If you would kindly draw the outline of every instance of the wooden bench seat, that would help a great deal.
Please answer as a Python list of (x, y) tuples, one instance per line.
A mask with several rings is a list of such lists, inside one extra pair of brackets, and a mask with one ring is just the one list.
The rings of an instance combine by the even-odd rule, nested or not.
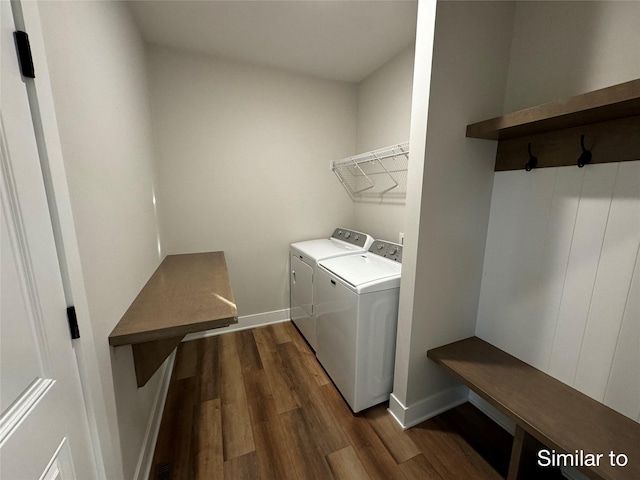
[[(578, 468), (591, 478), (640, 480), (640, 424), (626, 417), (533, 367), (476, 337), (471, 338), (427, 351), (428, 357), (454, 375), (463, 383), (517, 424), (508, 479), (517, 479), (523, 455), (532, 436), (551, 450), (561, 453), (603, 454), (597, 466)], [(610, 451), (628, 456), (627, 466), (611, 466)]]

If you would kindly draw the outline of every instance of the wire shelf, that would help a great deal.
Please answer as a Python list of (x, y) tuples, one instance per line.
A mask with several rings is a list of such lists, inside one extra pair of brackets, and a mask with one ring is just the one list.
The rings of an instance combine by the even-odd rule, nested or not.
[(353, 200), (375, 199), (404, 200), (406, 196), (407, 175), (409, 152), (409, 142), (398, 144), (332, 162), (332, 169), (341, 182), (343, 186)]

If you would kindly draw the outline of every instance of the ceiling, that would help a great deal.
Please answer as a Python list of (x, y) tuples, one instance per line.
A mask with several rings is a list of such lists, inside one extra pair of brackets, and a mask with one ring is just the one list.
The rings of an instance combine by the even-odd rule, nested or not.
[(355, 83), (359, 82), (415, 41), (417, 0), (353, 0), (349, 1), (329, 0), (250, 1), (246, 0), (219, 1), (215, 0), (194, 1), (190, 0), (141, 0), (129, 2), (144, 39), (150, 43), (193, 51), (203, 54), (289, 70), (319, 77)]

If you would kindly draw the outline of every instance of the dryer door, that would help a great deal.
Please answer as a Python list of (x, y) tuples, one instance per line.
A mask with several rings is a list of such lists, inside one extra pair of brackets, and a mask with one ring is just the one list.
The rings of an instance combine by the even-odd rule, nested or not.
[(313, 268), (300, 259), (297, 255), (291, 254), (291, 261), (290, 288), (291, 312), (291, 318), (314, 350), (316, 347), (316, 328), (315, 319), (313, 316)]
[[(291, 255), (291, 295), (292, 311), (294, 306), (302, 309), (309, 316), (313, 316), (313, 271), (312, 267), (305, 263), (296, 255)], [(301, 311), (300, 314), (305, 315)]]

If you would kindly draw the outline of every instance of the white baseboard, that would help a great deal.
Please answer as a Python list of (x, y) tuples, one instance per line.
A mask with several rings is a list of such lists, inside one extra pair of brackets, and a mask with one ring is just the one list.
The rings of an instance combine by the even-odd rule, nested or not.
[(138, 462), (134, 476), (134, 480), (147, 480), (151, 472), (153, 457), (156, 444), (168, 391), (176, 354), (175, 351), (170, 355), (163, 371), (161, 383), (153, 403), (151, 413), (145, 434)]
[(286, 309), (251, 315), (242, 316), (238, 318), (238, 323), (227, 327), (214, 329), (190, 334), (186, 335), (182, 342), (189, 341), (236, 331), (244, 330), (266, 325), (288, 321), (290, 320), (290, 309)]
[(515, 423), (495, 408), (474, 392), (470, 390), (468, 398), (469, 402), (477, 408), (512, 435), (515, 435)]
[(407, 407), (392, 393), (390, 397), (389, 409), (387, 409), (403, 429), (408, 429), (428, 419), (464, 403), (468, 400), (468, 389), (464, 386), (457, 386), (457, 387), (438, 393), (414, 403)]

